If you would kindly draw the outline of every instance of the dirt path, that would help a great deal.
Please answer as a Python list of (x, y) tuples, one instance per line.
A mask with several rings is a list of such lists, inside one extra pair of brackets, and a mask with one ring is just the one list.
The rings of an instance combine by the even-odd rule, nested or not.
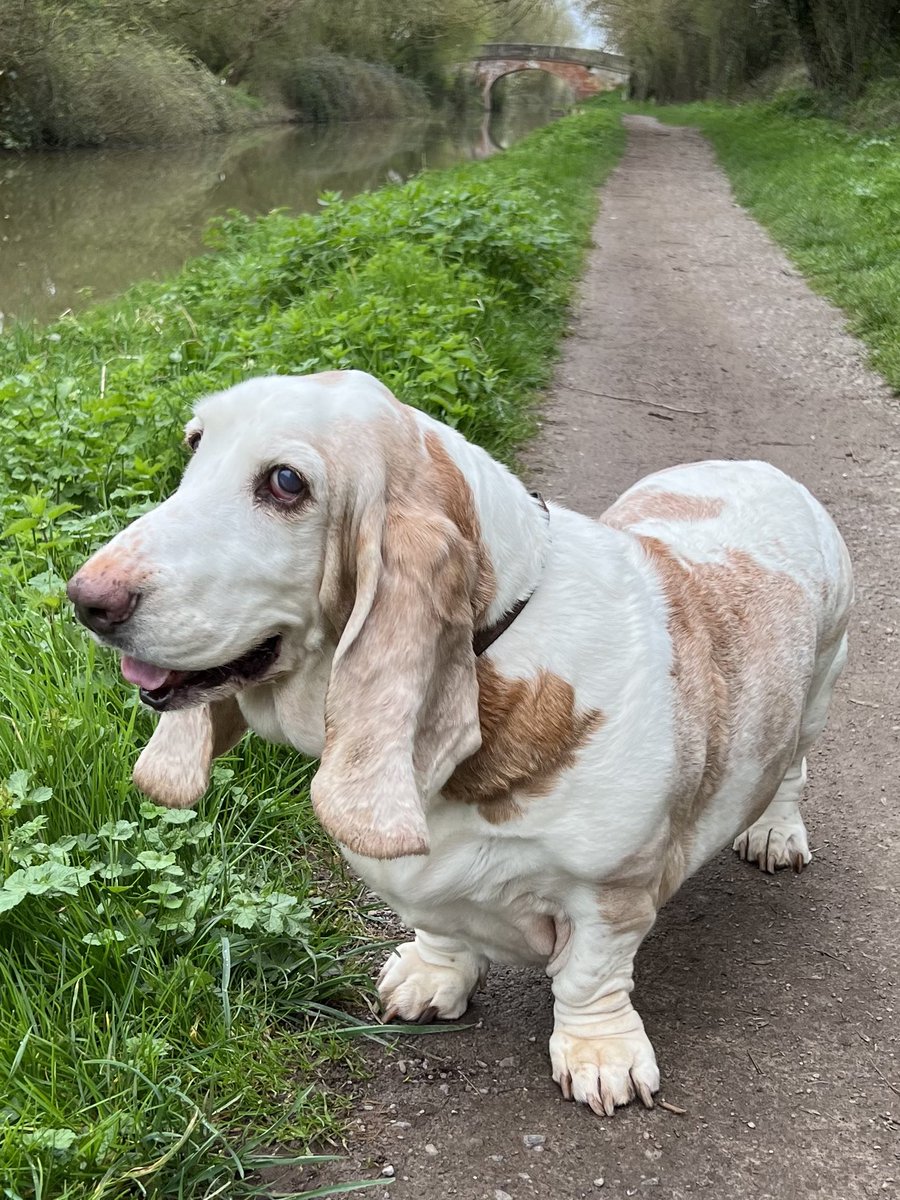
[[(688, 1112), (623, 1110), (610, 1122), (563, 1102), (549, 1077), (550, 992), (541, 973), (496, 969), (468, 1018), (476, 1027), (411, 1041), (374, 1063), (343, 1179), (394, 1169), (390, 1200), (572, 1200), (583, 1197), (821, 1197), (825, 1200), (900, 1195), (900, 868), (898, 646), (900, 639), (900, 409), (870, 372), (836, 312), (814, 295), (758, 226), (736, 204), (707, 144), (696, 133), (629, 117), (629, 150), (608, 184), (573, 328), (530, 460), (531, 477), (549, 497), (595, 515), (636, 478), (668, 464), (707, 457), (764, 457), (802, 479), (828, 505), (848, 539), (858, 575), (859, 603), (852, 634), (851, 664), (837, 691), (830, 728), (811, 759), (806, 813), (816, 860), (804, 875), (767, 878), (724, 851), (671, 901), (639, 955), (635, 998), (661, 1062), (664, 1098)], [(543, 1137), (540, 1147), (525, 1148), (524, 1134)]]

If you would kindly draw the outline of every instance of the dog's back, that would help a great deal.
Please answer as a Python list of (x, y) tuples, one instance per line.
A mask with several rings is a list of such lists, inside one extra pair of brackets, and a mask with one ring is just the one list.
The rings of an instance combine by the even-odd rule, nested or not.
[(852, 596), (852, 573), (845, 543), (828, 513), (804, 486), (766, 462), (713, 460), (668, 468), (640, 481), (622, 495), (602, 517), (605, 523), (663, 543), (680, 559), (696, 564), (721, 562), (729, 555), (750, 555), (763, 569), (789, 574), (803, 588), (812, 592), (826, 639), (831, 624), (845, 622)]

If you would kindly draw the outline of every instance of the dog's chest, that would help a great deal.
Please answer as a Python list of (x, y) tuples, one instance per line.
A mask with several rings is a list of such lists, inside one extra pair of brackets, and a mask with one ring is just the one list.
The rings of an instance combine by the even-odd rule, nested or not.
[(344, 851), (352, 867), (409, 927), (460, 938), (498, 962), (544, 964), (553, 952), (556, 919), (563, 917), (564, 906), (559, 902), (566, 889), (564, 879), (556, 877), (539, 842), (517, 841), (516, 845), (497, 837), (475, 808), (438, 802), (428, 817), (432, 848), (427, 856), (378, 861)]

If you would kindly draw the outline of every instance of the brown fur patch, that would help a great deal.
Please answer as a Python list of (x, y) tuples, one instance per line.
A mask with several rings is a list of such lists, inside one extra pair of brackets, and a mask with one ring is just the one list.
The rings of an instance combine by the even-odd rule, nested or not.
[(678, 777), (669, 844), (665, 852), (659, 887), (660, 904), (677, 889), (684, 877), (694, 826), (720, 787), (734, 749), (758, 759), (765, 774), (780, 782), (778, 755), (789, 749), (791, 730), (799, 721), (815, 652), (817, 622), (802, 586), (785, 574), (767, 569), (743, 551), (730, 551), (723, 563), (681, 563), (664, 542), (652, 537), (639, 538), (659, 577), (668, 605), (674, 660), (672, 669), (676, 690), (676, 744)]
[(481, 533), (473, 496), (470, 488), (459, 468), (450, 456), (437, 435), (433, 433), (427, 433), (424, 438), (427, 452), (431, 461), (433, 482), (441, 507), (475, 549), (478, 574), (472, 601), (476, 625), (488, 610), (496, 592), (496, 581), (493, 567), (486, 549), (481, 539)]
[(547, 795), (560, 773), (574, 764), (576, 752), (603, 723), (603, 714), (597, 709), (576, 713), (574, 688), (567, 681), (543, 669), (530, 679), (507, 679), (486, 659), (479, 659), (476, 667), (479, 689), (479, 715), (482, 737), (482, 748), (459, 765), (442, 791), (450, 799), (478, 805), (480, 814), (492, 823), (501, 823), (522, 813), (514, 794)]
[[(476, 627), (482, 621), (496, 594), (496, 579), (491, 560), (483, 541), (473, 495), (467, 481), (435, 433), (426, 433), (424, 439), (425, 457), (424, 462), (419, 427), (412, 412), (391, 397), (394, 413), (373, 423), (373, 437), (381, 443), (390, 464), (384, 501), (387, 511), (417, 509), (430, 519), (440, 515), (449, 522), (467, 545), (466, 552), (474, 555), (476, 575), (471, 597), (472, 613)], [(355, 602), (357, 563), (367, 536), (363, 533), (351, 533), (356, 527), (351, 506), (331, 514), (331, 537), (327, 547), (321, 594), (323, 609), (335, 635), (339, 638)], [(344, 451), (338, 446), (326, 446), (320, 451), (331, 473), (338, 476)]]
[(600, 518), (604, 523), (619, 529), (627, 529), (642, 521), (653, 519), (681, 522), (689, 522), (713, 519), (719, 516), (725, 508), (725, 501), (721, 499), (663, 491), (648, 488), (625, 497), (612, 505)]
[(320, 585), (320, 600), (324, 617), (329, 626), (333, 640), (337, 643), (350, 617), (356, 600), (357, 580), (357, 562), (363, 550), (364, 537), (361, 531), (354, 528), (348, 519), (332, 520), (332, 527), (326, 545), (322, 579)]

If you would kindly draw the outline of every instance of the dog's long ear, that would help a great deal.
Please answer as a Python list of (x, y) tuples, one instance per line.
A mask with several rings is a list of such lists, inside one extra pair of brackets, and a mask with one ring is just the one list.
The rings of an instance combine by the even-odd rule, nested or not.
[(477, 750), (481, 743), (473, 637), (473, 591), (478, 573), (474, 547), (451, 519), (419, 492), (418, 498), (372, 502), (356, 530), (354, 568), (342, 577), (355, 585), (354, 600), (335, 653), (326, 701), (324, 753), (312, 786), (313, 806), (324, 827), (343, 845), (361, 855), (382, 859), (429, 852), (424, 803), (444, 785), (457, 764)]
[(211, 761), (235, 745), (247, 728), (236, 700), (230, 698), (161, 715), (153, 735), (136, 762), (133, 772), (133, 780), (138, 789), (161, 805), (174, 808), (192, 807), (204, 793), (208, 785)]

